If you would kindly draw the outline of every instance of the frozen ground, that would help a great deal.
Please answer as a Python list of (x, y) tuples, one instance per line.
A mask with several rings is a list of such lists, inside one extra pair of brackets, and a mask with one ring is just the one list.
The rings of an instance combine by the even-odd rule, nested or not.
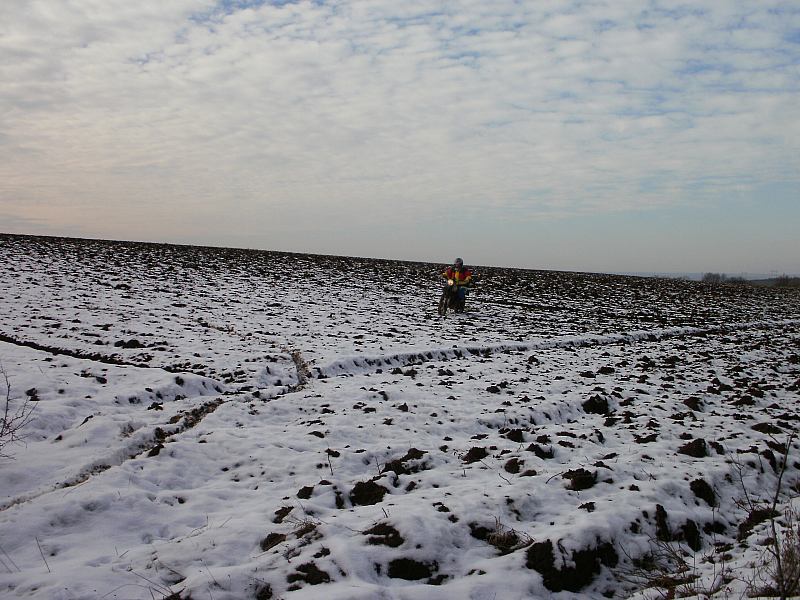
[(800, 474), (800, 444), (785, 445), (797, 427), (800, 378), (800, 294), (789, 290), (704, 285), (696, 282), (486, 268), (464, 315), (435, 315), (438, 265), (246, 251), (22, 237), (0, 235), (0, 358), (11, 391), (0, 377), (0, 398), (36, 406), (24, 443), (6, 447), (0, 462), (0, 598), (347, 599), (439, 599), (659, 597), (659, 589), (640, 590), (669, 549), (685, 557), (696, 589), (724, 578), (718, 597), (741, 597), (763, 551), (769, 522), (756, 523), (758, 500), (772, 500), (786, 453), (781, 499), (789, 498)]

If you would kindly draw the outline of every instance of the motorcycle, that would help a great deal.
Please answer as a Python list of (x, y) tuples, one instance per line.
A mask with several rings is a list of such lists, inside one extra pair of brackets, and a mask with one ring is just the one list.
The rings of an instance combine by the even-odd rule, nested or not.
[(454, 279), (450, 278), (445, 285), (438, 304), (438, 314), (442, 316), (446, 315), (448, 308), (453, 310), (457, 313), (464, 313), (465, 300), (459, 298), (458, 290), (458, 286), (456, 286)]

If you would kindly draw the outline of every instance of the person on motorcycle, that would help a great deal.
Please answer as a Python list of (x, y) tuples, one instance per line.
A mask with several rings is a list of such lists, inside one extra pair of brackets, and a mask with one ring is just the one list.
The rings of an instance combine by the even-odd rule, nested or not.
[(453, 265), (442, 273), (442, 277), (447, 280), (452, 279), (456, 287), (456, 294), (462, 312), (464, 307), (467, 291), (467, 287), (471, 284), (473, 275), (471, 270), (465, 267), (462, 258), (456, 258)]

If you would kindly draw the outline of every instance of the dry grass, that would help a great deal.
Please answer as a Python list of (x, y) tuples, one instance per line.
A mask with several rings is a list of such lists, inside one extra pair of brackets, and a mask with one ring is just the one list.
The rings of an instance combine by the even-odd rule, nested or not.
[[(9, 457), (4, 453), (5, 447), (22, 440), (22, 429), (32, 420), (35, 407), (36, 391), (32, 390), (25, 394), (25, 400), (18, 400), (13, 397), (10, 381), (1, 361), (0, 363), (0, 377), (5, 387), (4, 400), (0, 400), (2, 404), (2, 417), (0, 417), (0, 459)], [(0, 394), (2, 394), (2, 387), (0, 387)]]

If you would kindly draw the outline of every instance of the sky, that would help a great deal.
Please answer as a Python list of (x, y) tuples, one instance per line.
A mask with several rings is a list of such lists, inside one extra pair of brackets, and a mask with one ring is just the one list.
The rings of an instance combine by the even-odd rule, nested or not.
[(800, 6), (795, 0), (697, 0), (689, 3), (636, 0), (482, 1), (388, 0), (272, 2), (236, 0), (4, 0), (0, 5), (0, 232), (181, 243), (446, 262), (460, 255), (470, 264), (584, 271), (772, 273), (800, 273)]

